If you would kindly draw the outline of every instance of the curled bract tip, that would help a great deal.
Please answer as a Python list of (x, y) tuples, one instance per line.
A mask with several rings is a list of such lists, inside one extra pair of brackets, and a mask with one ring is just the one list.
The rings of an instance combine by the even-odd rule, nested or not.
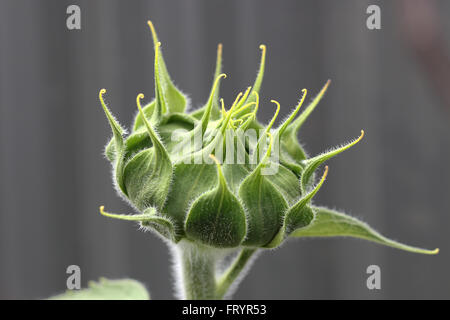
[(143, 97), (144, 99), (144, 95), (143, 93), (139, 93), (136, 98), (136, 101), (137, 105), (140, 110), (142, 109), (140, 101)]
[(104, 109), (106, 107), (105, 104), (103, 97), (104, 93), (106, 93), (106, 89), (101, 89), (99, 92), (99, 99)]
[(104, 104), (104, 101), (103, 96), (106, 92), (107, 90), (103, 88), (99, 91), (99, 97), (100, 101)]
[(305, 88), (303, 89), (302, 90), (302, 94), (303, 94), (299, 104), (301, 106), (303, 103), (306, 97), (307, 93), (308, 92), (306, 88)]
[(280, 103), (278, 101), (274, 100), (270, 100), (270, 102), (275, 103), (277, 108), (275, 113), (266, 130), (267, 130), (267, 131), (271, 129), (279, 113), (280, 109)]
[(262, 44), (259, 46), (260, 49), (265, 52), (266, 50), (266, 45)]
[(104, 206), (103, 205), (99, 207), (99, 211), (101, 215), (105, 215), (104, 208)]
[(272, 99), (272, 100), (269, 101), (277, 105), (277, 110), (280, 106), (280, 103), (277, 101)]
[(213, 90), (214, 92), (216, 88), (218, 84), (218, 82), (221, 81), (219, 80), (223, 78), (223, 79), (227, 78), (227, 75), (224, 73), (223, 73), (218, 76), (217, 77), (215, 80), (214, 87), (213, 85)]
[(441, 249), (437, 248), (433, 250), (432, 249), (431, 254), (438, 254), (440, 250)]
[(365, 133), (364, 130), (361, 130), (361, 132), (360, 136), (356, 139), (355, 143), (359, 142), (364, 136)]

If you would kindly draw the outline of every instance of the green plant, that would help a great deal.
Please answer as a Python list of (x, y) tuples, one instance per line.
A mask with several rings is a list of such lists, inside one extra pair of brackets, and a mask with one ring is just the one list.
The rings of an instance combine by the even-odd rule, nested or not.
[[(263, 44), (260, 67), (254, 85), (238, 95), (229, 109), (225, 109), (223, 100), (219, 98), (219, 83), (226, 76), (221, 73), (222, 48), (219, 44), (214, 81), (207, 103), (200, 109), (187, 113), (188, 99), (172, 82), (162, 56), (160, 44), (151, 22), (149, 23), (155, 45), (155, 99), (141, 107), (142, 93), (137, 96), (138, 113), (135, 118), (131, 132), (128, 136), (108, 109), (103, 99), (104, 89), (100, 90), (100, 100), (114, 135), (105, 148), (105, 155), (112, 164), (114, 183), (118, 191), (139, 213), (131, 215), (122, 215), (105, 212), (102, 205), (99, 212), (108, 217), (137, 222), (144, 228), (154, 231), (168, 243), (175, 256), (179, 297), (191, 299), (217, 299), (229, 297), (257, 252), (278, 247), (288, 238), (346, 236), (364, 239), (411, 252), (433, 254), (439, 252), (412, 247), (387, 239), (359, 220), (339, 212), (312, 204), (312, 199), (324, 183), (328, 170), (327, 166), (316, 184), (315, 172), (324, 162), (358, 143), (364, 134), (352, 142), (310, 158), (297, 141), (297, 134), (302, 125), (318, 104), (328, 87), (329, 81), (301, 114), (297, 116), (306, 96), (306, 90), (292, 113), (276, 129), (272, 127), (280, 109), (278, 102), (271, 100), (277, 107), (274, 117), (267, 126), (255, 119), (259, 104), (259, 93), (264, 72), (266, 48)], [(222, 162), (223, 155), (233, 148), (241, 151)], [(245, 134), (251, 130), (258, 131), (257, 139), (251, 142)], [(233, 262), (224, 266), (225, 258), (234, 254)]]

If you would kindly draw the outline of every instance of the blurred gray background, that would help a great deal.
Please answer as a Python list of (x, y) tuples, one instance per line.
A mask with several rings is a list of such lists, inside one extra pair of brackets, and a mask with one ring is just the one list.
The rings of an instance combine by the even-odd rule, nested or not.
[[(301, 140), (311, 155), (355, 137), (365, 128), (366, 136), (360, 144), (329, 162), (330, 174), (315, 202), (341, 209), (364, 220), (386, 235), (413, 245), (441, 249), (439, 256), (421, 256), (353, 239), (298, 240), (260, 256), (234, 297), (246, 299), (349, 299), (450, 298), (450, 168), (450, 97), (448, 48), (450, 44), (450, 1), (315, 1), (210, 0), (198, 1), (49, 1), (1, 0), (0, 5), (0, 299), (43, 298), (65, 290), (67, 265), (75, 264), (81, 267), (83, 287), (90, 279), (130, 277), (145, 282), (155, 300), (172, 298), (170, 258), (166, 246), (152, 234), (139, 232), (134, 224), (103, 218), (97, 210), (103, 203), (110, 211), (127, 213), (132, 211), (114, 192), (111, 181), (109, 164), (101, 153), (111, 134), (97, 97), (100, 88), (107, 88), (109, 106), (123, 124), (129, 125), (136, 111), (135, 98), (142, 91), (148, 100), (153, 96), (153, 46), (146, 22), (150, 18), (157, 28), (168, 68), (177, 85), (190, 96), (195, 107), (205, 102), (211, 85), (217, 43), (224, 44), (224, 70), (229, 77), (223, 82), (222, 96), (229, 101), (241, 90), (252, 84), (259, 64), (259, 43), (268, 46), (266, 74), (262, 89), (260, 119), (267, 122), (275, 109), (269, 99), (278, 99), (282, 105), (282, 116), (286, 115), (299, 98), (302, 88), (307, 88), (312, 98), (329, 77), (333, 81), (324, 99), (301, 131)], [(66, 27), (66, 9), (71, 3), (81, 6), (82, 31), (69, 31)], [(366, 286), (366, 267), (372, 264), (380, 265), (382, 274), (382, 290), (369, 291)], [(381, 6), (382, 30), (367, 30), (366, 9), (370, 3)]]

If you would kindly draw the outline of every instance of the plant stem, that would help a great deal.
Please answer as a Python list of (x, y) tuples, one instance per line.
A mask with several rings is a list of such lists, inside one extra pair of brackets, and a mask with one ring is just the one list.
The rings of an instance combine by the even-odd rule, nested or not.
[(217, 281), (216, 276), (216, 265), (223, 257), (224, 252), (220, 252), (216, 249), (210, 248), (184, 240), (177, 243), (177, 252), (176, 259), (178, 259), (177, 269), (180, 283), (180, 290), (183, 293), (182, 298), (192, 300), (199, 300), (222, 299), (226, 296), (231, 286), (239, 281), (239, 277), (242, 273), (253, 255), (258, 250), (254, 249), (243, 248), (233, 262)]
[(230, 267), (225, 272), (220, 279), (217, 285), (216, 294), (216, 299), (223, 299), (232, 284), (234, 283), (245, 267), (249, 260), (256, 251), (256, 249), (242, 249), (238, 256)]
[(184, 293), (184, 298), (191, 300), (216, 299), (215, 261), (215, 256), (211, 250), (191, 243), (185, 243), (179, 246), (179, 253), (181, 261), (181, 271)]

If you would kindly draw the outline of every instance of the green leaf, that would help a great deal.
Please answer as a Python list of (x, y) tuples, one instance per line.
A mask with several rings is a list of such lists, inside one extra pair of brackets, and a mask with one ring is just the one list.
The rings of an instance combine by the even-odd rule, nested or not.
[(406, 251), (425, 254), (437, 254), (440, 249), (430, 250), (409, 246), (387, 238), (380, 234), (365, 223), (355, 218), (333, 210), (322, 207), (312, 207), (316, 214), (315, 220), (307, 227), (295, 231), (290, 235), (293, 237), (334, 237), (339, 236), (359, 238)]
[(263, 246), (270, 242), (277, 233), (281, 225), (281, 219), (288, 206), (287, 202), (283, 196), (278, 190), (270, 181), (267, 176), (262, 175), (261, 171), (267, 162), (271, 151), (271, 147), (273, 140), (271, 139), (268, 149), (264, 157), (260, 163), (250, 175), (245, 178), (239, 189), (239, 195), (242, 200), (247, 212), (248, 220), (247, 219), (248, 229), (247, 236), (242, 245), (251, 246)]
[(239, 201), (231, 192), (223, 175), (219, 162), (214, 157), (217, 167), (218, 185), (214, 189), (203, 194), (193, 202), (186, 219), (185, 228), (187, 237), (193, 240), (215, 247), (229, 248), (236, 247), (242, 242), (246, 234), (246, 220), (245, 213)]
[[(185, 97), (175, 86), (172, 81), (170, 77), (165, 63), (162, 54), (160, 47), (160, 43), (157, 36), (155, 29), (151, 21), (147, 21), (151, 31), (154, 43), (155, 49), (155, 79), (156, 81), (155, 86), (160, 90), (160, 94), (156, 93), (156, 100), (163, 98), (161, 102), (167, 107), (168, 112), (172, 113), (177, 112), (183, 113), (186, 107), (187, 101)], [(163, 108), (163, 113), (165, 113), (165, 109)]]
[(156, 231), (161, 235), (166, 238), (177, 243), (180, 239), (176, 231), (173, 223), (169, 219), (162, 216), (157, 215), (156, 209), (151, 207), (146, 209), (142, 214), (130, 214), (132, 215), (108, 213), (104, 211), (104, 206), (100, 206), (100, 213), (104, 216), (115, 219), (140, 222), (142, 227), (150, 228)]
[(300, 182), (302, 193), (305, 193), (308, 185), (310, 184), (311, 177), (312, 177), (315, 170), (323, 163), (333, 157), (350, 148), (358, 143), (362, 139), (365, 131), (361, 130), (361, 135), (356, 139), (338, 148), (336, 148), (304, 161), (304, 169), (302, 173)]
[(299, 145), (297, 134), (302, 125), (309, 116), (314, 110), (322, 98), (326, 91), (331, 81), (329, 79), (327, 82), (319, 93), (300, 115), (300, 116), (287, 126), (281, 136), (281, 149), (285, 152), (292, 158), (294, 162), (299, 162), (306, 159), (306, 154), (300, 144)]
[(68, 290), (67, 292), (50, 298), (50, 300), (149, 300), (150, 298), (149, 294), (144, 285), (143, 285), (137, 281), (131, 279), (109, 280), (101, 277), (98, 282), (89, 281), (88, 288), (80, 290)]

